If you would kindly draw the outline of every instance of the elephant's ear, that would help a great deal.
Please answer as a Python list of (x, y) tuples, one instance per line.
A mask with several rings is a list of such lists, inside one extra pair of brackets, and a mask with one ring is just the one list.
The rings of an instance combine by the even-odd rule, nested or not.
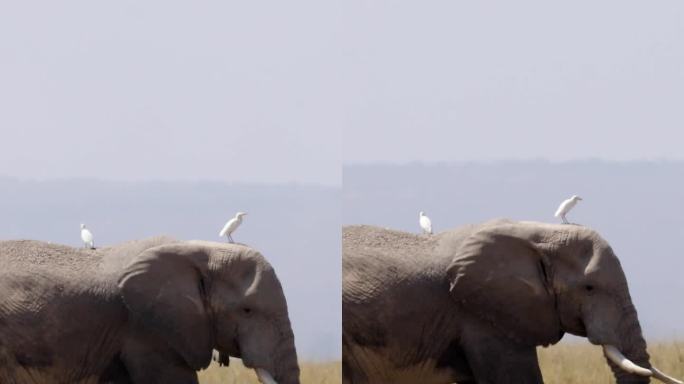
[(208, 313), (206, 293), (209, 284), (208, 269), (209, 256), (206, 248), (195, 245), (180, 244), (176, 243), (154, 247), (141, 253), (125, 269), (118, 282), (124, 302), (134, 323), (142, 325), (144, 330), (166, 341), (185, 361), (192, 368), (198, 370), (210, 364), (213, 344), (210, 319)]
[(553, 268), (545, 254), (533, 242), (498, 229), (487, 229), (476, 232), (463, 242), (448, 269), (451, 295), (467, 313), (473, 314), (481, 321), (492, 326), (504, 335), (520, 343), (536, 345), (545, 345), (557, 342), (562, 335), (559, 318), (556, 308), (556, 299), (553, 289)]

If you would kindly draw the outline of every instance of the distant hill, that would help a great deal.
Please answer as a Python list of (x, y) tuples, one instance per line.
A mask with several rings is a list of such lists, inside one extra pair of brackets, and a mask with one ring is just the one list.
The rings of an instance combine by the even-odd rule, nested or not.
[(559, 203), (574, 193), (584, 198), (568, 216), (570, 220), (596, 229), (610, 242), (622, 262), (646, 336), (651, 338), (684, 337), (684, 209), (684, 162), (637, 162), (615, 163), (592, 161), (553, 163), (541, 161), (459, 164), (351, 165), (343, 169), (343, 224), (371, 224), (418, 232), (418, 212), (422, 210), (432, 219), (433, 229), (438, 231), (499, 217), (550, 222), (557, 222), (553, 215)]
[(295, 185), (251, 185), (210, 182), (112, 182), (91, 180), (25, 181), (0, 177), (0, 239), (36, 239), (81, 247), (79, 224), (85, 222), (94, 234), (96, 245), (109, 245), (129, 240), (164, 234), (183, 239), (202, 239), (220, 241), (218, 233), (226, 221), (237, 211), (249, 212), (242, 226), (233, 237), (260, 250), (274, 266), (285, 288), (300, 357), (304, 359), (339, 359), (341, 355), (340, 230), (341, 217), (340, 190), (336, 188)]

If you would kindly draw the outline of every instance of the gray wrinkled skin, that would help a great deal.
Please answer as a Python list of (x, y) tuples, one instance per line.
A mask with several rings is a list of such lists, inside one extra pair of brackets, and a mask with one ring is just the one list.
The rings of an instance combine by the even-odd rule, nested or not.
[[(582, 226), (496, 220), (485, 223), (463, 227), (431, 236), (417, 235), (369, 226), (352, 226), (343, 228), (343, 383), (449, 383), (512, 384), (543, 383), (536, 355), (536, 346), (557, 343), (565, 332), (587, 337), (593, 344), (614, 344), (632, 361), (644, 367), (650, 367), (646, 346), (620, 263), (610, 247), (595, 231)], [(626, 374), (609, 362), (618, 383), (649, 383), (648, 378)]]
[(181, 242), (168, 238), (153, 238), (95, 250), (86, 250), (34, 241), (0, 241), (0, 384), (55, 383), (197, 383), (196, 371), (209, 366), (213, 349), (219, 350), (225, 362), (228, 355), (242, 358), (246, 366), (269, 370), (280, 384), (299, 384), (299, 369), (284, 294), (273, 269), (257, 251), (243, 245), (202, 242)]

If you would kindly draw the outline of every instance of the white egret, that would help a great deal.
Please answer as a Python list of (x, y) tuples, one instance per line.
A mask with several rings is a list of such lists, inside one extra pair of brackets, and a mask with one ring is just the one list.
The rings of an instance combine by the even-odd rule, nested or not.
[(419, 224), (424, 234), (432, 234), (432, 227), (431, 220), (425, 215), (423, 211), (422, 210), (419, 214)]
[(242, 222), (242, 217), (248, 214), (242, 212), (238, 212), (235, 216), (226, 223), (222, 229), (219, 234), (220, 237), (226, 236), (230, 243), (234, 243), (232, 236), (231, 236), (234, 231), (239, 227)]
[(94, 243), (94, 238), (92, 233), (86, 228), (85, 224), (81, 224), (80, 226), (81, 230), (81, 238), (84, 244), (84, 247), (89, 249), (93, 249), (95, 248)]
[(578, 201), (582, 200), (582, 198), (574, 194), (573, 196), (563, 201), (559, 206), (554, 216), (561, 218), (564, 224), (569, 224), (569, 223), (565, 215), (576, 205)]

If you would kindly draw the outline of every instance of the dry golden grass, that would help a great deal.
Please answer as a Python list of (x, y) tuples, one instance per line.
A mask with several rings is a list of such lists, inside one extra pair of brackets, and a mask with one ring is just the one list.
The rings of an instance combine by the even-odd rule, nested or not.
[[(539, 348), (539, 360), (545, 383), (550, 384), (613, 384), (614, 380), (611, 372), (605, 361), (600, 347), (581, 342), (573, 342), (556, 345), (546, 348)], [(684, 379), (684, 342), (670, 342), (666, 343), (651, 343), (648, 348), (652, 363), (664, 372), (679, 379)], [(259, 384), (253, 370), (245, 368), (239, 360), (231, 360), (230, 367), (223, 367), (213, 364), (206, 370), (199, 373), (200, 383), (205, 384)], [(304, 363), (300, 364), (302, 384), (341, 384), (341, 362), (330, 362), (328, 363)]]
[[(220, 367), (214, 363), (206, 370), (199, 372), (200, 384), (259, 384), (254, 371), (243, 366), (240, 360), (231, 359), (230, 367)], [(301, 375), (301, 384), (341, 384), (341, 362), (329, 362), (327, 363), (300, 363)]]
[[(539, 348), (539, 360), (545, 383), (550, 384), (613, 384), (614, 380), (610, 369), (605, 361), (600, 347), (585, 343), (575, 342), (552, 346), (548, 348)], [(684, 342), (661, 343), (650, 344), (648, 348), (651, 359), (651, 363), (662, 371), (680, 380), (684, 378)]]

